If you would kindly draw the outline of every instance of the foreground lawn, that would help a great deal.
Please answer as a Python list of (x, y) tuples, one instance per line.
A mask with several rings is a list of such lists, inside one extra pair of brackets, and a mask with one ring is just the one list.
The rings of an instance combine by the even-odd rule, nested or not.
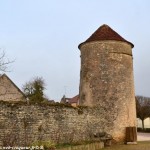
[(102, 150), (150, 150), (150, 141), (147, 141), (143, 142), (138, 142), (138, 144), (136, 145), (114, 145), (110, 147), (103, 148)]

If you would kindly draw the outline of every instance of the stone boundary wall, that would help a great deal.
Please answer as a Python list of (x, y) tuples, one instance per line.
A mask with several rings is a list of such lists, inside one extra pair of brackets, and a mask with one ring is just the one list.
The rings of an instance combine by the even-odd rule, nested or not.
[[(105, 131), (113, 135), (114, 132), (113, 129), (115, 118), (117, 117), (116, 114), (111, 114), (111, 108), (109, 111), (102, 108), (100, 109), (95, 107), (95, 108), (82, 107), (78, 108), (69, 107), (61, 105), (56, 105), (38, 104), (14, 103), (4, 102), (0, 102), (0, 146), (10, 146), (14, 145), (21, 146), (25, 146), (37, 141), (41, 140), (46, 141), (52, 140), (58, 143), (69, 143), (74, 142), (87, 141), (92, 139), (94, 134)], [(107, 113), (109, 115), (103, 115)], [(124, 128), (123, 131), (124, 133)]]

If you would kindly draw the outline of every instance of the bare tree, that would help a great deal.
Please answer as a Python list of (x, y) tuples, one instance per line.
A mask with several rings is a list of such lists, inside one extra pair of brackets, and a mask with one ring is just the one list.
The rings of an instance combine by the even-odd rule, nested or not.
[(15, 60), (11, 61), (6, 57), (6, 54), (4, 50), (3, 52), (0, 48), (0, 71), (5, 72), (9, 71), (8, 68), (9, 68), (9, 64), (15, 62), (13, 61)]
[(8, 84), (7, 86), (3, 81), (3, 79), (1, 73), (11, 71), (9, 70), (8, 70), (10, 63), (15, 62), (13, 61), (9, 61), (11, 60), (7, 59), (5, 51), (3, 51), (0, 47), (0, 96), (2, 101), (3, 98), (1, 97), (5, 97), (5, 95), (9, 93), (9, 95), (16, 94), (12, 92), (14, 91), (10, 91), (8, 88)]
[(134, 97), (136, 98), (136, 105), (137, 117), (141, 119), (142, 123), (142, 129), (144, 129), (144, 120), (149, 117), (150, 117), (150, 98), (149, 97), (139, 96)]

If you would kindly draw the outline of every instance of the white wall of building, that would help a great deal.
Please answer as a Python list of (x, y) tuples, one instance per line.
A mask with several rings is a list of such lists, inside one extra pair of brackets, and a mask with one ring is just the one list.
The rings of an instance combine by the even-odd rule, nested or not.
[[(150, 118), (148, 118), (144, 120), (144, 127), (146, 128), (150, 128)], [(137, 120), (137, 127), (142, 128), (142, 122), (138, 117)]]

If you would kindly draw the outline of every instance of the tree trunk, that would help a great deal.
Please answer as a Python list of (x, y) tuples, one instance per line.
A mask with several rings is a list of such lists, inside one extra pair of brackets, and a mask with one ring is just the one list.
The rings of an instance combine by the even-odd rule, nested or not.
[(142, 121), (142, 130), (144, 130), (144, 118)]

